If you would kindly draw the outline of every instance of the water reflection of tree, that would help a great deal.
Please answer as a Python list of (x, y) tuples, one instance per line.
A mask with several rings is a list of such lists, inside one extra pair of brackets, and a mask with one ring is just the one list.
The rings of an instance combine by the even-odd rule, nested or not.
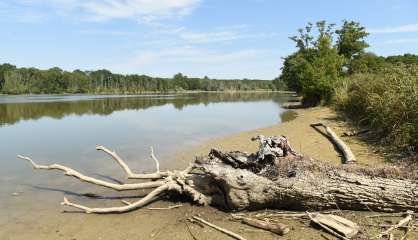
[(144, 97), (117, 97), (103, 98), (88, 100), (73, 101), (41, 102), (11, 103), (0, 104), (0, 125), (13, 124), (21, 120), (38, 119), (42, 117), (50, 117), (58, 119), (62, 118), (68, 115), (83, 115), (87, 114), (108, 115), (115, 111), (130, 109), (136, 110), (169, 104), (173, 105), (177, 110), (182, 110), (185, 106), (202, 104), (207, 105), (211, 103), (232, 102), (269, 101), (273, 101), (279, 104), (290, 98), (290, 96), (271, 92), (260, 93), (254, 92), (252, 93), (212, 93), (184, 94), (176, 96), (166, 96), (154, 97), (150, 96)]

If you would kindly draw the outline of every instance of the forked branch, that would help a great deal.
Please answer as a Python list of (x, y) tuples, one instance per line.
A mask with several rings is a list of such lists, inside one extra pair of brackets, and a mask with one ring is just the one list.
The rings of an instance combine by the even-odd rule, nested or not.
[(64, 172), (65, 175), (74, 177), (82, 181), (113, 189), (119, 191), (143, 189), (155, 188), (160, 186), (164, 184), (164, 181), (159, 181), (139, 183), (125, 184), (121, 184), (113, 183), (102, 180), (87, 176), (71, 168), (58, 164), (44, 165), (40, 165), (34, 162), (31, 158), (24, 156), (18, 155), (18, 157), (31, 163), (34, 169), (49, 170), (58, 170)]
[(103, 146), (97, 146), (96, 149), (104, 152), (111, 156), (115, 161), (119, 164), (126, 174), (126, 177), (132, 179), (160, 179), (168, 176), (171, 173), (168, 171), (164, 172), (160, 172), (159, 167), (159, 163), (155, 156), (153, 152), (153, 148), (151, 148), (151, 156), (156, 163), (156, 166), (157, 170), (155, 173), (151, 173), (145, 174), (134, 173), (129, 167), (117, 154), (117, 153), (108, 149)]
[(70, 206), (82, 210), (87, 213), (120, 213), (130, 211), (134, 209), (139, 208), (149, 203), (158, 197), (159, 195), (168, 191), (173, 191), (190, 196), (194, 201), (200, 204), (208, 204), (210, 199), (189, 185), (194, 183), (186, 179), (190, 176), (189, 172), (193, 169), (193, 164), (190, 164), (184, 171), (175, 171), (159, 172), (159, 163), (151, 147), (151, 157), (156, 161), (157, 172), (150, 174), (136, 174), (132, 172), (127, 164), (114, 152), (102, 146), (99, 146), (95, 149), (103, 151), (110, 155), (122, 168), (129, 178), (152, 179), (159, 179), (161, 180), (147, 182), (127, 184), (118, 184), (105, 181), (84, 175), (73, 169), (59, 164), (43, 165), (37, 164), (29, 157), (18, 155), (18, 157), (31, 163), (34, 169), (49, 170), (56, 170), (64, 172), (65, 175), (71, 176), (80, 180), (86, 182), (113, 189), (119, 191), (156, 188), (143, 198), (133, 203), (125, 202), (125, 206), (101, 208), (92, 208), (74, 203), (70, 202), (65, 196), (61, 204), (65, 206)]

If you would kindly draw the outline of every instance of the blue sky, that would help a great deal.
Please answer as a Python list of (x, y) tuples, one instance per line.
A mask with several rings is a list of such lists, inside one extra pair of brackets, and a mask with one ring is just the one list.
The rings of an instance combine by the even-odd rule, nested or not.
[(25, 0), (7, 1), (0, 0), (0, 63), (8, 62), (21, 67), (33, 66), (44, 69), (57, 66), (66, 70), (92, 70), (105, 68), (114, 72), (146, 74), (153, 76), (171, 76), (178, 72), (191, 76), (221, 78), (249, 78), (272, 79), (279, 75), (283, 57), (294, 51), (294, 44), (287, 38), (296, 33), (296, 29), (305, 26), (307, 22), (315, 22), (319, 20), (340, 24), (343, 19), (359, 21), (371, 32), (368, 41), (372, 46), (369, 50), (380, 55), (389, 55), (418, 52), (418, 1), (410, 0), (294, 0), (290, 1), (272, 0)]

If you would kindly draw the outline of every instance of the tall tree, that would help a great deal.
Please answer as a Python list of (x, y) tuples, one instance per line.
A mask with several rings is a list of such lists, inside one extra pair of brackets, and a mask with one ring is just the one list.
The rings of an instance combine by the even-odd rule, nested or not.
[(357, 22), (344, 20), (341, 28), (335, 31), (338, 36), (337, 42), (338, 54), (345, 56), (349, 61), (354, 56), (358, 54), (363, 53), (365, 48), (370, 46), (365, 42), (365, 38), (370, 34), (364, 29), (366, 28), (362, 26)]

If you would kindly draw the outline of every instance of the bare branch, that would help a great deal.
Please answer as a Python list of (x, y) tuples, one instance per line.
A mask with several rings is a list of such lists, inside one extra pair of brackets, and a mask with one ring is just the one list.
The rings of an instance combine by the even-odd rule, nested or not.
[(140, 200), (133, 203), (126, 202), (127, 205), (118, 207), (100, 208), (92, 208), (70, 202), (67, 198), (64, 197), (64, 199), (61, 205), (74, 207), (75, 208), (80, 209), (87, 213), (121, 213), (130, 211), (141, 207), (149, 203), (150, 202), (161, 193), (171, 189), (170, 184), (165, 184), (155, 189), (146, 196)]
[(194, 219), (200, 222), (217, 230), (229, 236), (239, 240), (246, 240), (245, 238), (233, 232), (218, 226), (212, 223), (208, 222), (205, 220), (196, 216), (193, 216), (193, 220)]
[(150, 210), (168, 210), (178, 208), (184, 206), (181, 204), (177, 204), (179, 205), (174, 205), (167, 207), (150, 207), (146, 209)]
[(94, 178), (84, 175), (73, 169), (59, 164), (43, 165), (36, 164), (31, 158), (19, 155), (18, 157), (31, 163), (34, 169), (51, 170), (56, 170), (63, 171), (65, 175), (74, 177), (82, 181), (90, 183), (109, 188), (119, 191), (143, 189), (154, 188), (158, 187), (164, 184), (164, 181), (158, 181), (141, 183), (125, 184), (121, 184), (113, 183)]
[[(169, 172), (160, 172), (159, 169), (159, 165), (158, 160), (154, 159), (156, 161), (157, 167), (157, 172), (154, 173), (144, 174), (133, 173), (131, 169), (129, 167), (117, 154), (117, 153), (108, 149), (103, 146), (98, 146), (97, 145), (96, 150), (100, 150), (108, 154), (109, 155), (119, 164), (126, 174), (127, 178), (134, 179), (160, 179), (165, 177), (169, 175), (171, 173)], [(155, 155), (154, 154), (152, 149), (151, 156)]]
[(160, 171), (159, 162), (157, 158), (155, 157), (153, 147), (150, 147), (151, 153), (151, 155), (150, 153), (152, 159), (155, 161), (156, 167), (156, 173), (159, 173)]

